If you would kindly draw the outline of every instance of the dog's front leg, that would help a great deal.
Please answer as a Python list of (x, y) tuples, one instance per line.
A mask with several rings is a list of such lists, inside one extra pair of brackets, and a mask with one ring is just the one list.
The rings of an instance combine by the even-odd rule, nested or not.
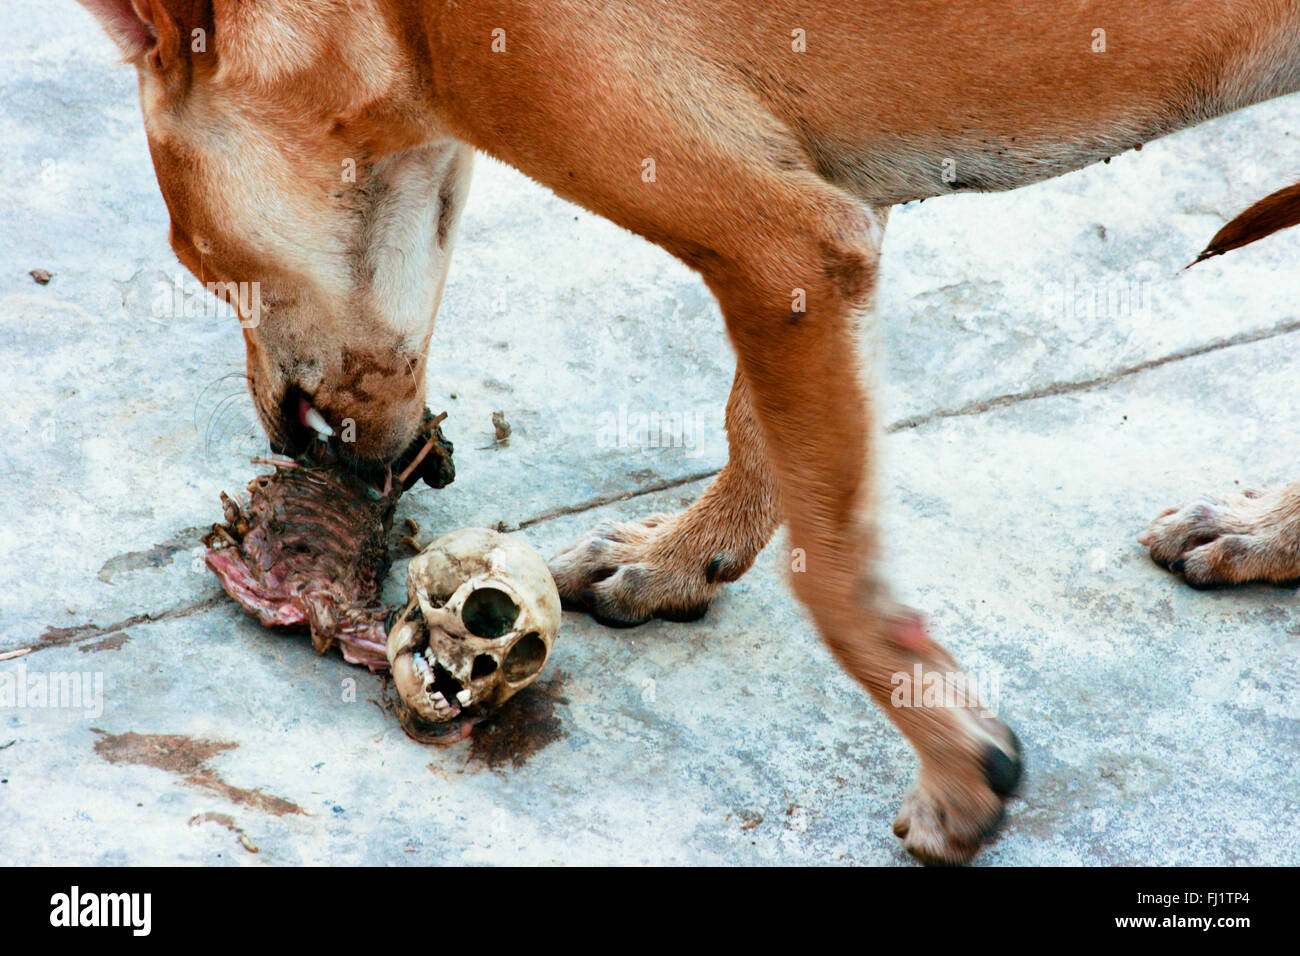
[(1218, 497), (1204, 497), (1184, 507), (1165, 510), (1139, 537), (1139, 542), (1150, 549), (1152, 560), (1183, 576), (1194, 588), (1259, 581), (1290, 583), (1300, 579), (1300, 482), (1259, 492), (1251, 491)]
[[(929, 862), (965, 862), (999, 822), (1005, 798), (1020, 778), (1021, 760), (1018, 741), (1006, 726), (983, 711), (981, 704), (956, 691), (971, 684), (946, 651), (927, 636), (918, 614), (891, 601), (875, 570), (876, 532), (871, 513), (870, 401), (859, 377), (853, 316), (871, 301), (876, 280), (879, 225), (867, 211), (836, 190), (826, 187), (801, 198), (794, 209), (765, 209), (741, 246), (731, 242), (727, 253), (708, 257), (701, 270), (720, 302), (752, 399), (770, 466), (779, 486), (792, 547), (802, 550), (806, 562), (792, 576), (793, 587), (835, 655), (919, 750), (921, 771), (894, 826), (909, 851)], [(791, 292), (797, 289), (806, 294), (806, 312), (791, 310)]]
[(737, 370), (727, 407), (726, 418), (730, 458), (720, 474), (688, 509), (676, 515), (657, 514), (636, 522), (604, 522), (549, 563), (566, 604), (589, 612), (599, 621), (614, 626), (631, 626), (656, 617), (679, 621), (701, 617), (719, 586), (739, 578), (752, 564), (781, 521), (780, 494), (768, 465), (744, 372)]
[[(723, 529), (734, 507), (747, 536), (766, 538), (778, 501), (801, 559), (792, 584), (832, 651), (916, 747), (921, 759), (920, 775), (895, 826), (907, 849), (926, 860), (961, 863), (971, 856), (1000, 819), (1004, 799), (1020, 776), (1020, 749), (1008, 728), (946, 688), (968, 682), (945, 651), (927, 638), (916, 614), (891, 602), (875, 574), (867, 395), (859, 379), (855, 319), (874, 297), (883, 216), (825, 179), (793, 130), (737, 82), (737, 71), (698, 54), (697, 42), (667, 36), (625, 50), (610, 38), (627, 34), (619, 16), (585, 4), (600, 24), (541, 14), (527, 19), (518, 54), (477, 61), (466, 25), (550, 7), (484, 4), (482, 18), (446, 17), (438, 21), (438, 81), (463, 139), (507, 161), (574, 201), (657, 243), (698, 271), (717, 298), (738, 356), (739, 388), (733, 393), (732, 458), (714, 501), (696, 511)], [(680, 566), (691, 576), (691, 596), (707, 594), (700, 580), (731, 539), (710, 540), (697, 525), (694, 535), (663, 538), (690, 545)], [(755, 432), (739, 446), (748, 455), (762, 447), (767, 470), (740, 463), (735, 419)], [(756, 513), (747, 497), (770, 481), (773, 475), (778, 494)], [(901, 681), (921, 684), (897, 706), (891, 700)], [(502, 136), (501, 129), (527, 129), (528, 136)], [(655, 528), (638, 526), (638, 535), (659, 538)], [(601, 565), (627, 577), (627, 565)], [(627, 544), (606, 539), (595, 550)], [(561, 579), (570, 568), (556, 562)], [(661, 19), (646, 17), (646, 30)]]

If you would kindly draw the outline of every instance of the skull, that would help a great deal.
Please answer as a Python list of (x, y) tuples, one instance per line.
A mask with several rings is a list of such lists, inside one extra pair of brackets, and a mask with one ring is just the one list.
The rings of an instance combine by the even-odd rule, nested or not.
[(538, 677), (551, 652), (561, 619), (560, 597), (546, 562), (523, 540), (486, 529), (464, 529), (438, 538), (409, 563), (407, 583), (408, 602), (389, 629), (387, 655), (401, 700), (398, 710), (403, 728), (414, 739), (448, 744), (467, 736), (473, 726)]

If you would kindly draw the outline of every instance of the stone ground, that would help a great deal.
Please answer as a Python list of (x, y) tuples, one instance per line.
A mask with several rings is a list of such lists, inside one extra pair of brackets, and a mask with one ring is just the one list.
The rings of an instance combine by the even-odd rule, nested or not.
[[(779, 539), (701, 621), (612, 632), (570, 613), (543, 681), (471, 742), (436, 750), (409, 741), (383, 706), (382, 680), (254, 624), (195, 560), (198, 533), (219, 515), (218, 492), (243, 489), (262, 443), (242, 386), (239, 329), (193, 296), (189, 316), (159, 316), (158, 294), (182, 275), (165, 242), (167, 218), (150, 170), (131, 70), (72, 0), (12, 0), (0, 9), (0, 353), (5, 382), (0, 453), (0, 670), (30, 677), (80, 672), (103, 681), (103, 710), (0, 707), (0, 863), (476, 863), (910, 863), (888, 828), (914, 767), (907, 747), (825, 652), (780, 578), (789, 553)], [(929, 614), (936, 636), (997, 689), (997, 705), (1027, 744), (1028, 780), (999, 840), (978, 859), (985, 865), (1300, 863), (1296, 745), (1300, 742), (1300, 609), (1294, 592), (1262, 586), (1199, 594), (1151, 564), (1133, 538), (1159, 510), (1200, 494), (1297, 478), (1297, 262), (1300, 229), (1180, 273), (1224, 220), (1293, 178), (1300, 102), (1295, 96), (1228, 117), (1084, 171), (1011, 194), (946, 198), (894, 211), (887, 242), (882, 295), (887, 566), (901, 596)], [(432, 531), (508, 522), (549, 555), (597, 521), (683, 507), (726, 458), (721, 416), (733, 364), (715, 307), (694, 275), (651, 246), (555, 198), (506, 167), (480, 162), (434, 344), (429, 405), (449, 412), (460, 477), (447, 491), (410, 494), (400, 509)], [(611, 422), (652, 412), (681, 417), (688, 448), (620, 444)], [(492, 448), (492, 411), (514, 424), (508, 445)]]

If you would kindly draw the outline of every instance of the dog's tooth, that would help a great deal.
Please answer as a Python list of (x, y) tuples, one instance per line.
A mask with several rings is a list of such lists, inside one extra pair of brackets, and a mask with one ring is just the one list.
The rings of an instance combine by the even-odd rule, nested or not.
[(457, 699), (461, 705), (468, 705), (472, 696), (472, 692), (468, 687), (457, 694)]
[(324, 437), (332, 437), (335, 433), (333, 429), (318, 410), (310, 405), (306, 405), (302, 414), (303, 423)]

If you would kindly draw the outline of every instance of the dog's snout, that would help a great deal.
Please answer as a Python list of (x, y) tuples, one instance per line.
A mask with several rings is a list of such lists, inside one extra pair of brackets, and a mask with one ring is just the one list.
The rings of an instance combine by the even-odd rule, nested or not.
[(320, 460), (346, 459), (359, 466), (390, 463), (409, 450), (412, 443), (419, 439), (422, 415), (427, 414), (422, 403), (410, 409), (390, 406), (377, 402), (359, 403), (343, 401), (334, 391), (308, 391), (298, 384), (290, 384), (284, 388), (277, 406), (273, 404), (264, 422), (274, 452), (296, 458), (306, 454)]

